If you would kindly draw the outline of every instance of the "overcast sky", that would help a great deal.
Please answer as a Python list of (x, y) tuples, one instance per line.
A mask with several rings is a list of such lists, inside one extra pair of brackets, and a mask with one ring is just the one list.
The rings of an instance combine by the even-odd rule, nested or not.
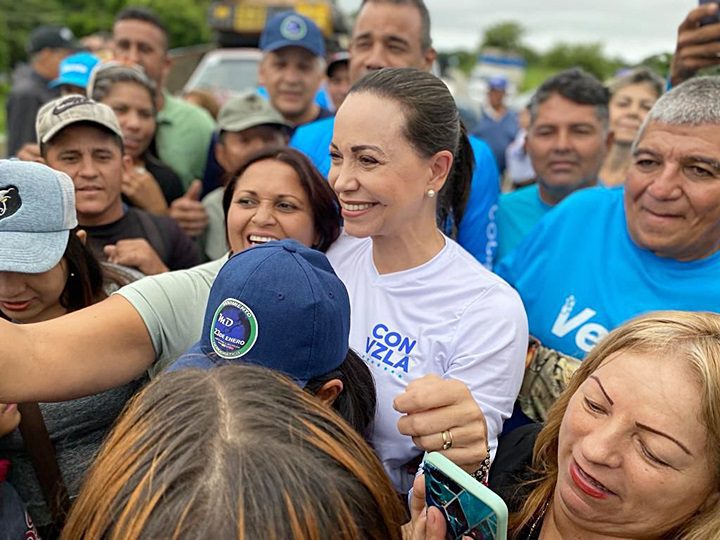
[[(575, 43), (602, 42), (606, 53), (613, 56), (617, 55), (633, 63), (653, 54), (674, 50), (677, 27), (690, 9), (697, 5), (697, 0), (441, 0), (426, 0), (432, 19), (432, 34), (437, 50), (448, 50), (460, 48), (471, 49), (478, 45), (484, 28), (499, 22), (510, 20), (520, 22), (526, 29), (526, 43), (542, 52), (558, 41)], [(354, 12), (361, 3), (357, 0), (339, 0), (340, 5), (349, 12)]]

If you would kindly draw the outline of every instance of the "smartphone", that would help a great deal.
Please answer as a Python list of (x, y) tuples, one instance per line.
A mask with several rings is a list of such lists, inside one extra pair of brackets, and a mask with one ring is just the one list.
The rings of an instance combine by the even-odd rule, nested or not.
[[(700, 26), (712, 24), (720, 22), (720, 13), (716, 13), (715, 15), (705, 17), (700, 20)], [(699, 0), (699, 5), (711, 3), (718, 3), (719, 0)]]
[(446, 540), (459, 540), (466, 537), (476, 540), (507, 540), (508, 510), (503, 500), (495, 493), (472, 477), (440, 453), (433, 452), (425, 454), (423, 467), (425, 476), (426, 505), (436, 507), (443, 513), (447, 526)]

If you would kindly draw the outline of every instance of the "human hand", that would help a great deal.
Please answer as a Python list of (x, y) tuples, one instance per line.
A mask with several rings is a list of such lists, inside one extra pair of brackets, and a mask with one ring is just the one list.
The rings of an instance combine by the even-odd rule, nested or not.
[(136, 166), (130, 156), (124, 156), (123, 161), (122, 193), (127, 197), (134, 206), (155, 214), (164, 215), (168, 214), (168, 206), (160, 186), (154, 177), (143, 166)]
[(32, 161), (45, 164), (45, 160), (42, 158), (39, 145), (34, 143), (25, 143), (16, 154), (17, 158), (24, 161)]
[(718, 13), (718, 4), (703, 4), (691, 10), (678, 28), (678, 34), (675, 52), (673, 56), (670, 68), (670, 81), (674, 87), (695, 75), (697, 71), (703, 68), (720, 64), (720, 24), (701, 25), (701, 20), (706, 17), (713, 16)]
[(403, 536), (404, 540), (445, 540), (447, 525), (441, 512), (438, 508), (426, 506), (425, 497), (425, 484), (424, 475), (420, 475), (415, 478), (411, 495), (410, 505), (411, 521), (403, 526)]
[(104, 247), (104, 253), (109, 262), (139, 269), (142, 272), (147, 275), (152, 275), (167, 272), (169, 269), (160, 258), (157, 253), (150, 245), (147, 240), (140, 238), (119, 240), (116, 244), (109, 244)]
[[(403, 415), (398, 422), (398, 429), (402, 434), (411, 436), (415, 445), (425, 451), (439, 451), (449, 459), (470, 473), (476, 471), (487, 455), (487, 428), (484, 415), (465, 384), (456, 380), (445, 380), (436, 375), (427, 375), (409, 383), (404, 392), (395, 397), (393, 407)], [(443, 451), (444, 438), (442, 434), (447, 431), (451, 432), (445, 436), (451, 439), (451, 446)]]
[(203, 233), (208, 223), (208, 215), (203, 205), (200, 201), (200, 197), (202, 190), (202, 184), (200, 180), (195, 179), (190, 185), (186, 193), (181, 197), (171, 202), (169, 214), (187, 234), (192, 237), (196, 237)]

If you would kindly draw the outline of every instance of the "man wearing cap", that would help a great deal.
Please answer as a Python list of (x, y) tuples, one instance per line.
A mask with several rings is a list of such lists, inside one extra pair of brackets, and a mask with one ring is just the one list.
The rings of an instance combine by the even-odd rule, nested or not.
[(139, 65), (143, 68), (147, 76), (155, 83), (157, 90), (157, 131), (155, 137), (155, 149), (158, 157), (164, 162), (172, 167), (181, 179), (186, 190), (193, 179), (201, 179), (206, 163), (206, 151), (215, 127), (214, 122), (207, 111), (171, 95), (164, 87), (171, 63), (168, 53), (169, 39), (166, 27), (155, 14), (145, 8), (129, 7), (120, 12), (115, 19), (113, 30), (114, 55), (119, 60)]
[(171, 218), (151, 214), (125, 205), (121, 197), (121, 186), (124, 167), (132, 166), (130, 161), (123, 158), (123, 143), (122, 132), (115, 115), (109, 107), (81, 96), (74, 95), (60, 98), (44, 105), (39, 112), (36, 127), (42, 156), (48, 165), (72, 177), (76, 192), (76, 207), (79, 225), (87, 231), (89, 245), (100, 258), (106, 258), (114, 263), (136, 268), (148, 275), (193, 266), (201, 262), (197, 248)]
[(208, 216), (208, 224), (204, 238), (204, 251), (209, 260), (214, 260), (223, 256), (228, 250), (222, 201), (224, 186), (230, 174), (234, 173), (250, 154), (270, 145), (287, 145), (291, 126), (269, 103), (252, 90), (230, 99), (221, 109), (218, 118), (218, 130), (214, 135), (208, 153), (208, 163), (203, 181), (204, 190), (207, 194), (202, 201)]
[[(350, 82), (355, 83), (369, 71), (389, 67), (410, 67), (430, 71), (436, 58), (430, 35), (430, 15), (423, 0), (363, 0), (353, 28), (350, 49), (349, 70)], [(498, 174), (494, 159), (487, 145), (475, 137), (470, 137), (475, 159), (475, 166), (469, 198), (455, 239), (483, 265), (489, 268), (493, 265), (496, 240), (496, 231), (494, 217), (499, 190)], [(328, 118), (300, 127), (293, 135), (290, 145), (304, 152), (325, 176), (330, 167), (329, 147), (332, 139), (334, 119)]]
[(60, 63), (59, 76), (49, 84), (50, 88), (59, 88), (61, 95), (77, 94), (81, 95), (85, 95), (90, 75), (93, 69), (100, 61), (98, 57), (91, 53), (85, 52), (80, 52), (67, 57)]
[(506, 167), (505, 152), (507, 147), (515, 138), (519, 130), (519, 125), (517, 113), (507, 108), (504, 102), (508, 83), (506, 78), (498, 76), (488, 78), (487, 106), (482, 108), (480, 119), (472, 131), (473, 134), (488, 144), (494, 155), (500, 174), (504, 173)]
[(7, 156), (14, 156), (24, 144), (36, 142), (34, 128), (37, 112), (43, 104), (59, 95), (58, 89), (48, 87), (49, 82), (58, 77), (60, 62), (76, 48), (75, 37), (69, 28), (54, 26), (41, 26), (32, 31), (26, 49), (30, 60), (30, 64), (23, 64), (16, 69), (12, 78), (12, 88), (6, 104), (7, 114)]
[(608, 122), (609, 114), (608, 109), (609, 93), (599, 80), (590, 74), (578, 69), (569, 69), (546, 80), (536, 91), (529, 104), (530, 120), (525, 145), (536, 174), (536, 183), (513, 192), (501, 195), (496, 216), (498, 227), (498, 241), (497, 262), (510, 252), (529, 232), (538, 221), (566, 197), (577, 190), (595, 185), (598, 180), (597, 176), (612, 141)]
[(327, 78), (326, 87), (335, 111), (339, 108), (349, 91), (351, 85), (349, 73), (349, 52), (345, 51), (339, 51), (330, 56), (326, 71)]
[(319, 106), (314, 100), (316, 94), (325, 76), (325, 46), (322, 32), (312, 20), (291, 10), (277, 14), (269, 19), (261, 35), (259, 45), (264, 54), (259, 67), (259, 82), (268, 92), (270, 104), (293, 126), (297, 126), (332, 116), (331, 112)]

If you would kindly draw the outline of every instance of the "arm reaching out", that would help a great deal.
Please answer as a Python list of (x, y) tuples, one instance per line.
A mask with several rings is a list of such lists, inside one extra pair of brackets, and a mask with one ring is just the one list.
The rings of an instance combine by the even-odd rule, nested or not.
[(92, 306), (45, 322), (20, 325), (0, 320), (0, 374), (0, 402), (60, 401), (96, 393), (131, 381), (152, 365), (155, 355), (151, 340), (142, 318), (127, 300), (117, 294)]

